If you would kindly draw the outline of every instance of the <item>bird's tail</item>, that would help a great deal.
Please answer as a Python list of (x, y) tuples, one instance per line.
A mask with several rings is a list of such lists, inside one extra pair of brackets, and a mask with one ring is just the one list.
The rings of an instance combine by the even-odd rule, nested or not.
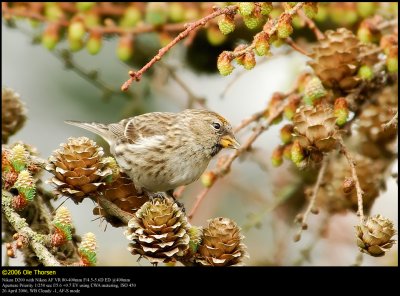
[(66, 120), (65, 123), (82, 128), (89, 131), (94, 133), (102, 137), (103, 138), (110, 144), (113, 139), (112, 133), (110, 133), (109, 129), (107, 124), (105, 124), (94, 122), (90, 123), (75, 121), (70, 120)]

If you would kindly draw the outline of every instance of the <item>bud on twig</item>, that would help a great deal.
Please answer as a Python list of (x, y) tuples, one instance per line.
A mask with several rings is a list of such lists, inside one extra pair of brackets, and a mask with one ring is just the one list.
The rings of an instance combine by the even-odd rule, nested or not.
[(231, 63), (232, 60), (231, 59), (228, 52), (224, 51), (219, 55), (217, 63), (217, 67), (221, 75), (226, 76), (232, 73), (232, 72), (234, 68)]
[(283, 160), (282, 155), (283, 157), (283, 147), (285, 146), (279, 146), (275, 148), (272, 153), (271, 158), (272, 165), (275, 167), (279, 167), (282, 164)]
[(96, 251), (97, 247), (96, 242), (96, 238), (94, 234), (89, 232), (84, 235), (82, 239), (82, 242), (79, 247), (78, 250), (79, 255), (84, 266), (93, 266), (95, 265), (97, 260), (96, 257)]
[(204, 173), (201, 177), (201, 181), (203, 185), (204, 186), (208, 188), (212, 186), (217, 178), (217, 176), (211, 171)]
[(337, 117), (336, 124), (339, 126), (343, 126), (347, 121), (349, 114), (348, 104), (345, 98), (341, 97), (341, 98), (336, 99), (334, 103), (334, 116)]
[(221, 32), (225, 35), (226, 35), (234, 31), (235, 29), (235, 27), (234, 16), (230, 15), (223, 15), (222, 19), (219, 20), (218, 23), (219, 28)]

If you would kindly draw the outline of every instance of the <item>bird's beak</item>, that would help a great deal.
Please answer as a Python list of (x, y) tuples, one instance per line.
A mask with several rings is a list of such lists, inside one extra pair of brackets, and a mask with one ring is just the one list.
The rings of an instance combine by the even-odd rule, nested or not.
[(224, 148), (239, 149), (240, 145), (238, 141), (237, 141), (233, 135), (228, 135), (230, 134), (223, 136), (220, 141), (220, 145)]

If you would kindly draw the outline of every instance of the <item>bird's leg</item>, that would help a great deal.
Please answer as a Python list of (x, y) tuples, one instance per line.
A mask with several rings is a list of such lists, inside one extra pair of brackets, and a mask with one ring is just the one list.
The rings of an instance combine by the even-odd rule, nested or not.
[(167, 191), (166, 190), (167, 195), (168, 195), (173, 198), (175, 199), (174, 195), (174, 191), (175, 190), (171, 189)]
[(183, 203), (177, 200), (174, 196), (174, 190), (172, 189), (167, 191), (166, 190), (166, 194), (171, 197), (172, 197), (175, 202), (181, 209), (185, 214), (186, 212), (186, 211)]
[(166, 195), (162, 192), (147, 192), (146, 190), (146, 195), (148, 196), (150, 200), (153, 200), (155, 198), (166, 198)]

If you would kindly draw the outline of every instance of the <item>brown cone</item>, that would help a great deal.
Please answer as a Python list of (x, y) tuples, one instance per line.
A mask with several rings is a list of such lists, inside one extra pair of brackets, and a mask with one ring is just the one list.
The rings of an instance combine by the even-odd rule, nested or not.
[[(148, 196), (144, 195), (138, 195), (134, 185), (130, 178), (124, 173), (120, 173), (119, 177), (113, 182), (102, 186), (101, 190), (104, 198), (108, 200), (113, 203), (122, 210), (133, 214), (145, 203), (149, 200)], [(98, 206), (93, 211), (94, 214), (103, 216), (109, 223), (115, 227), (126, 226), (126, 225), (115, 217), (108, 215), (102, 208)]]
[(79, 138), (69, 138), (67, 143), (60, 144), (61, 149), (55, 150), (49, 160), (49, 165), (45, 166), (47, 170), (55, 176), (47, 182), (55, 186), (57, 195), (62, 195), (71, 197), (75, 203), (79, 203), (86, 197), (96, 192), (100, 186), (105, 184), (104, 179), (112, 174), (112, 170), (101, 160), (104, 153), (102, 148), (98, 146), (95, 142), (85, 137)]
[(136, 212), (135, 217), (130, 220), (128, 224), (128, 228), (125, 232), (127, 239), (133, 242), (129, 246), (129, 250), (133, 255), (137, 254), (143, 256), (151, 262), (155, 264), (163, 262), (169, 262), (184, 256), (188, 250), (190, 238), (188, 234), (190, 226), (187, 221), (186, 217), (182, 211), (174, 201), (168, 198), (156, 198), (147, 202)]
[(395, 112), (390, 111), (387, 105), (381, 106), (371, 104), (363, 108), (359, 117), (358, 126), (359, 124), (359, 132), (367, 136), (368, 139), (380, 145), (393, 141), (397, 136), (397, 126), (393, 125), (383, 129), (382, 125), (388, 122), (393, 117)]
[(335, 31), (330, 30), (325, 33), (326, 38), (320, 41), (311, 56), (314, 59), (308, 63), (314, 70), (316, 74), (321, 80), (325, 87), (347, 91), (356, 87), (360, 81), (356, 76), (359, 65), (360, 43), (356, 36), (350, 31), (344, 28), (340, 28)]
[(116, 205), (121, 209), (127, 212), (131, 213), (135, 213), (143, 204), (149, 200), (148, 196), (144, 195), (138, 195), (138, 194), (132, 181), (125, 173), (121, 173), (119, 177), (113, 182), (109, 184), (104, 185), (102, 189), (103, 191), (103, 196), (108, 200), (112, 202)]
[(379, 257), (384, 255), (393, 245), (396, 241), (391, 239), (396, 232), (393, 224), (390, 220), (385, 218), (378, 214), (378, 215), (369, 218), (362, 224), (356, 226), (357, 245), (359, 246), (361, 252), (368, 254), (375, 257)]
[(9, 137), (17, 132), (23, 125), (26, 119), (26, 110), (24, 105), (20, 99), (20, 95), (13, 90), (9, 88), (2, 88), (2, 142), (3, 144), (7, 143)]
[[(317, 205), (332, 213), (342, 213), (348, 210), (357, 212), (357, 195), (352, 177), (351, 170), (346, 160), (343, 156), (339, 156), (330, 161), (323, 180), (323, 185), (319, 190), (317, 198)], [(385, 162), (374, 161), (366, 157), (359, 155), (355, 155), (354, 158), (356, 165), (356, 170), (360, 185), (363, 191), (363, 203), (364, 211), (368, 213), (374, 203), (375, 199), (379, 196), (379, 192), (384, 183), (384, 178)]]
[(336, 118), (333, 114), (333, 110), (329, 107), (325, 105), (319, 105), (315, 107), (309, 106), (303, 106), (298, 109), (293, 119), (295, 137), (293, 138), (299, 141), (301, 147), (309, 152), (328, 152), (336, 148), (338, 141), (339, 134), (338, 133), (336, 123)]
[(209, 219), (207, 228), (206, 226), (203, 231), (202, 243), (200, 245), (198, 251), (198, 258), (195, 260), (200, 264), (206, 266), (229, 266), (241, 264), (244, 256), (247, 256), (245, 245), (242, 242), (244, 237), (240, 233), (240, 229), (235, 222), (227, 218), (220, 218)]

